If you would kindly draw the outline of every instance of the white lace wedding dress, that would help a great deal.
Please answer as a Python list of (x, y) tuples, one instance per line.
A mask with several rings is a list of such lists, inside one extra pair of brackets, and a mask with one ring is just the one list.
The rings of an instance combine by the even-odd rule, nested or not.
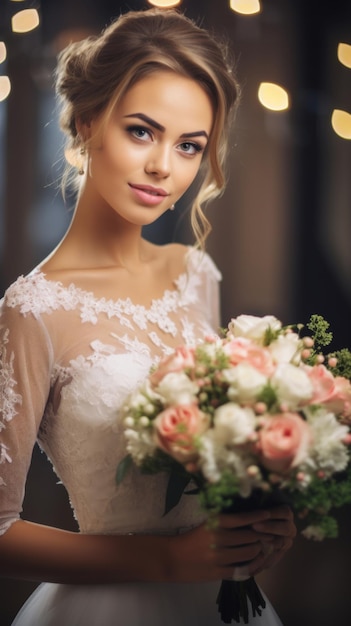
[[(0, 324), (0, 391), (0, 532), (4, 532), (19, 518), (28, 468), (36, 439), (49, 457), (57, 474), (66, 487), (81, 533), (183, 533), (203, 521), (204, 516), (198, 506), (196, 496), (183, 496), (181, 503), (167, 515), (163, 516), (166, 480), (164, 475), (144, 476), (134, 470), (119, 487), (115, 482), (116, 466), (125, 453), (119, 410), (126, 397), (144, 378), (155, 361), (181, 343), (193, 344), (218, 327), (218, 271), (208, 256), (190, 247), (185, 256), (185, 270), (175, 282), (173, 290), (168, 290), (148, 308), (125, 300), (113, 301), (99, 298), (73, 284), (65, 285), (49, 280), (38, 269), (26, 277), (21, 277), (8, 289), (2, 304)], [(158, 584), (144, 583), (86, 586), (42, 583), (29, 599), (14, 622), (15, 626), (213, 626), (222, 624), (216, 605), (219, 584)], [(279, 626), (280, 622), (269, 602), (261, 617), (251, 618), (250, 623), (262, 626)]]

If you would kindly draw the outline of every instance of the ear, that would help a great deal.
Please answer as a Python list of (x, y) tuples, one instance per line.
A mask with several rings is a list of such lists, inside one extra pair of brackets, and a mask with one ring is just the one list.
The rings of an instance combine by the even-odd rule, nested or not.
[(75, 126), (77, 134), (77, 137), (80, 141), (80, 143), (84, 144), (90, 139), (91, 135), (91, 124), (90, 120), (88, 121), (84, 120), (81, 118), (76, 118), (75, 121)]

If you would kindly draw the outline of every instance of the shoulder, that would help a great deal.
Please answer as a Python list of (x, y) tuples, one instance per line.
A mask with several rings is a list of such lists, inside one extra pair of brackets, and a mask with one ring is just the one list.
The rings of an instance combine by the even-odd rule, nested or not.
[[(161, 247), (164, 262), (168, 265), (174, 278), (182, 274), (186, 274), (190, 275), (197, 274), (205, 274), (217, 282), (221, 280), (222, 276), (214, 261), (208, 253), (193, 246), (176, 243), (171, 243)], [(161, 249), (157, 247), (159, 251)]]
[(26, 276), (21, 276), (12, 284), (7, 289), (2, 300), (2, 310), (13, 309), (25, 316), (30, 313), (37, 317), (43, 312), (51, 313), (57, 306), (57, 284), (46, 280), (45, 275), (36, 269)]
[(218, 282), (222, 279), (222, 275), (217, 266), (211, 257), (207, 252), (197, 248), (188, 246), (185, 259), (188, 273), (198, 273), (205, 274), (208, 278)]

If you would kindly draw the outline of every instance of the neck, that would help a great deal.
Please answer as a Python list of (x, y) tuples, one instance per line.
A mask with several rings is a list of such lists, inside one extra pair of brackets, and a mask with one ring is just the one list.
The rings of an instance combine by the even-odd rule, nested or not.
[(142, 227), (128, 222), (120, 217), (113, 209), (99, 200), (95, 203), (91, 197), (87, 198), (83, 191), (78, 200), (71, 224), (61, 246), (65, 248), (66, 254), (70, 249), (72, 258), (76, 254), (76, 265), (85, 267), (92, 266), (96, 267), (111, 266), (121, 266), (132, 270), (137, 268), (145, 262), (146, 258), (145, 241), (142, 237)]

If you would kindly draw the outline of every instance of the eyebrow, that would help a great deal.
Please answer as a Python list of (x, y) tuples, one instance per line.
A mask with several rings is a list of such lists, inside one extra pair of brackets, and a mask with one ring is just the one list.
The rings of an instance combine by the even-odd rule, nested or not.
[[(142, 113), (133, 113), (124, 117), (128, 118), (132, 118), (131, 117), (140, 119), (161, 132), (165, 132), (165, 127), (154, 120), (148, 116)], [(208, 135), (206, 131), (202, 130), (194, 131), (195, 132), (184, 133), (180, 135), (180, 138), (189, 138), (194, 137), (203, 136), (208, 140)]]

